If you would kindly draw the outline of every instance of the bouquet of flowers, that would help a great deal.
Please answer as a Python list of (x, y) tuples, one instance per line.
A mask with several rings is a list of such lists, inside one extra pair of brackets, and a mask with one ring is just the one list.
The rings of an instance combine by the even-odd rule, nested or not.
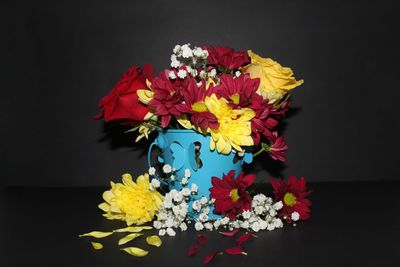
[(263, 58), (251, 51), (236, 51), (229, 47), (218, 47), (206, 46), (193, 48), (188, 44), (174, 46), (170, 67), (161, 73), (157, 77), (153, 77), (153, 67), (147, 64), (142, 68), (133, 66), (123, 75), (121, 79), (109, 94), (102, 99), (99, 104), (101, 111), (95, 118), (104, 118), (106, 122), (115, 122), (126, 125), (132, 125), (139, 133), (137, 141), (159, 128), (175, 128), (192, 129), (200, 133), (211, 135), (209, 148), (223, 154), (228, 154), (233, 150), (241, 152), (247, 147), (259, 147), (259, 152), (266, 151), (274, 159), (284, 161), (287, 148), (286, 142), (276, 129), (289, 107), (289, 96), (292, 89), (302, 84), (304, 80), (296, 80), (291, 69), (286, 67), (282, 67), (279, 63), (269, 58)]
[[(286, 67), (269, 58), (263, 58), (251, 51), (236, 51), (232, 48), (216, 46), (191, 47), (189, 43), (175, 46), (171, 59), (171, 66), (153, 78), (153, 69), (149, 64), (142, 67), (131, 67), (107, 96), (102, 99), (99, 104), (101, 111), (95, 118), (104, 118), (106, 122), (115, 122), (125, 125), (132, 126), (132, 130), (138, 131), (137, 141), (158, 129), (162, 131), (166, 129), (184, 129), (194, 131), (209, 138), (209, 149), (221, 155), (240, 154), (253, 147), (259, 147), (256, 155), (264, 151), (276, 160), (285, 161), (286, 143), (277, 130), (277, 126), (289, 108), (290, 101), (289, 96), (292, 89), (302, 84), (304, 80), (296, 80), (291, 69)], [(129, 233), (118, 241), (118, 245), (123, 245), (143, 235), (142, 230), (154, 231), (145, 240), (150, 245), (161, 246), (162, 242), (159, 236), (175, 236), (177, 230), (184, 231), (192, 224), (196, 231), (224, 229), (218, 233), (227, 237), (233, 237), (241, 231), (246, 231), (236, 239), (233, 247), (208, 253), (202, 261), (207, 264), (217, 256), (222, 254), (235, 255), (248, 255), (243, 249), (243, 244), (254, 237), (254, 233), (263, 230), (272, 230), (283, 227), (284, 222), (295, 225), (297, 221), (309, 219), (311, 202), (308, 198), (311, 191), (307, 190), (305, 179), (291, 176), (285, 181), (280, 179), (272, 179), (271, 184), (274, 191), (274, 198), (258, 193), (252, 194), (248, 191), (255, 179), (255, 175), (230, 170), (218, 177), (210, 177), (211, 182), (206, 195), (193, 180), (193, 173), (196, 169), (186, 168), (180, 171), (169, 164), (163, 164), (162, 171), (167, 177), (169, 183), (178, 183), (179, 187), (167, 188), (161, 183), (154, 167), (150, 167), (147, 173), (140, 175), (135, 182), (130, 174), (122, 174), (122, 183), (111, 182), (111, 188), (103, 193), (104, 202), (99, 205), (107, 219), (124, 221), (127, 226), (110, 232), (95, 231), (81, 235), (96, 238), (103, 238), (116, 233)], [(195, 244), (189, 247), (187, 256), (194, 256), (207, 241), (205, 236), (199, 235)], [(145, 256), (149, 251), (133, 246), (129, 246), (121, 249), (134, 256)], [(98, 242), (92, 242), (94, 249), (100, 249), (104, 246)]]

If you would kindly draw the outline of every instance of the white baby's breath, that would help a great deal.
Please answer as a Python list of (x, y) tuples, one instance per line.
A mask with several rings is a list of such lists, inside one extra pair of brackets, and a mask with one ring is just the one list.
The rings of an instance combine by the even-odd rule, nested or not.
[(153, 167), (150, 167), (148, 170), (149, 175), (154, 176), (156, 171), (157, 170)]
[(298, 221), (300, 217), (300, 214), (298, 212), (294, 211), (291, 215), (291, 219), (294, 221)]
[(169, 164), (165, 164), (163, 167), (163, 172), (167, 174), (170, 173), (171, 173), (172, 169), (172, 168)]

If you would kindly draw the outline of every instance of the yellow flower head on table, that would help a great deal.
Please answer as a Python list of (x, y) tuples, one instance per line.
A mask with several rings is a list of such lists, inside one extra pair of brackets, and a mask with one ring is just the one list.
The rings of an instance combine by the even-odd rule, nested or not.
[(243, 151), (242, 146), (251, 146), (254, 144), (251, 135), (251, 124), (250, 120), (255, 116), (255, 112), (251, 108), (233, 109), (228, 105), (228, 101), (224, 98), (217, 99), (217, 95), (213, 94), (209, 97), (205, 97), (205, 104), (210, 112), (215, 115), (218, 120), (219, 125), (219, 129), (210, 129), (211, 136), (210, 143), (210, 149), (214, 151), (215, 147), (219, 153), (225, 154), (229, 154), (232, 148), (238, 151)]
[(260, 78), (260, 84), (259, 88), (257, 92), (271, 103), (276, 103), (284, 97), (289, 91), (302, 84), (305, 80), (296, 80), (294, 76), (293, 72), (291, 68), (281, 66), (279, 63), (270, 58), (263, 58), (258, 55), (250, 50), (249, 49), (248, 54), (251, 59), (251, 63), (246, 66), (242, 68), (242, 71), (249, 74), (251, 78)]
[(138, 225), (151, 221), (161, 206), (164, 198), (159, 192), (150, 188), (149, 176), (147, 173), (138, 177), (134, 183), (130, 174), (122, 174), (122, 183), (115, 183), (111, 182), (111, 189), (103, 193), (103, 198), (105, 201), (98, 206), (105, 212), (104, 217), (113, 220), (121, 220), (126, 221), (127, 225), (137, 224)]

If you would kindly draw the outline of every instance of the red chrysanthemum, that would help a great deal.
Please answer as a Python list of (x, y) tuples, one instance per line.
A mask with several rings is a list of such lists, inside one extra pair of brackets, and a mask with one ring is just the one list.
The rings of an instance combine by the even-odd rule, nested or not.
[(174, 116), (180, 116), (182, 113), (179, 108), (183, 100), (182, 92), (182, 88), (186, 86), (187, 80), (183, 80), (179, 79), (171, 80), (167, 77), (165, 73), (161, 73), (159, 77), (154, 78), (152, 82), (152, 89), (154, 90), (154, 94), (153, 99), (149, 102), (149, 106), (153, 109), (155, 114), (161, 117), (161, 126), (164, 128), (168, 126), (173, 115)]
[(210, 195), (211, 198), (215, 199), (215, 206), (214, 211), (229, 217), (232, 220), (236, 218), (236, 216), (246, 210), (251, 210), (251, 198), (249, 192), (246, 191), (249, 186), (253, 183), (256, 177), (255, 175), (245, 175), (241, 172), (236, 179), (235, 177), (234, 179), (235, 173), (232, 169), (227, 175), (223, 175), (222, 180), (216, 177), (212, 177), (212, 183), (213, 187), (209, 189), (211, 194)]
[(252, 137), (255, 145), (259, 144), (261, 139), (261, 135), (268, 136), (272, 135), (272, 131), (278, 124), (277, 118), (273, 116), (274, 106), (271, 104), (261, 96), (257, 94), (254, 94), (250, 108), (254, 110), (256, 114), (254, 118), (253, 118), (251, 122), (252, 132)]
[(151, 81), (153, 73), (153, 67), (150, 65), (145, 65), (142, 69), (135, 66), (130, 67), (124, 74), (108, 95), (102, 98), (99, 103), (100, 113), (95, 116), (95, 119), (100, 119), (104, 117), (105, 122), (116, 122), (125, 125), (135, 125), (136, 123), (144, 121), (150, 111), (148, 107), (140, 102), (136, 93), (137, 89), (147, 89), (146, 80), (147, 79)]
[(209, 63), (214, 65), (219, 68), (233, 70), (237, 69), (251, 61), (247, 54), (243, 51), (235, 51), (233, 48), (229, 47), (215, 46), (217, 47), (208, 46), (203, 47), (208, 51), (209, 55), (207, 59)]
[(177, 108), (184, 113), (191, 114), (190, 119), (191, 123), (205, 131), (209, 128), (216, 129), (220, 126), (217, 119), (213, 114), (209, 112), (204, 102), (205, 97), (211, 95), (213, 91), (213, 87), (212, 83), (208, 89), (206, 88), (206, 84), (204, 80), (199, 88), (195, 79), (192, 78), (188, 80), (185, 88), (183, 88), (182, 93), (184, 99), (184, 103), (183, 103)]
[(234, 108), (239, 107), (248, 107), (252, 102), (253, 96), (255, 95), (260, 83), (260, 79), (251, 79), (247, 74), (243, 74), (236, 78), (231, 75), (225, 74), (220, 75), (220, 84), (213, 89), (219, 97), (223, 97), (228, 100), (230, 105)]
[(278, 136), (278, 134), (275, 130), (275, 132), (270, 132), (272, 133), (267, 136), (268, 138), (270, 143), (268, 151), (269, 155), (275, 160), (286, 161), (286, 152), (288, 148), (287, 144), (283, 137), (282, 136)]
[(298, 212), (300, 220), (306, 220), (310, 218), (310, 211), (311, 201), (307, 198), (312, 191), (307, 191), (306, 184), (304, 177), (298, 179), (294, 176), (289, 176), (287, 182), (280, 179), (272, 179), (271, 182), (274, 192), (274, 196), (276, 201), (282, 201), (284, 207), (280, 210), (279, 215), (280, 217), (285, 219), (289, 222), (292, 222), (291, 216), (293, 212)]

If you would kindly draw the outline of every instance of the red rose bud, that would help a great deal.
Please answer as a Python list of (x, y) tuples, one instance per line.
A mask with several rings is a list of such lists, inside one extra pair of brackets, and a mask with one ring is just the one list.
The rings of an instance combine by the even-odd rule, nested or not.
[(235, 230), (227, 232), (218, 232), (221, 234), (225, 236), (231, 237), (237, 234), (239, 231), (238, 229)]
[(228, 248), (224, 250), (225, 253), (229, 255), (249, 255), (245, 252), (244, 252), (240, 246), (238, 246), (236, 247)]
[(256, 235), (247, 232), (236, 239), (236, 244), (237, 242), (238, 246), (242, 245), (243, 243), (251, 239), (256, 238)]
[(197, 239), (198, 244), (203, 246), (204, 245), (207, 243), (207, 238), (203, 235), (199, 235), (198, 234)]
[(195, 256), (198, 252), (198, 248), (197, 246), (193, 244), (193, 245), (190, 246), (188, 250), (187, 255), (190, 257)]
[(148, 107), (140, 102), (136, 93), (137, 89), (148, 89), (146, 83), (146, 79), (150, 80), (152, 79), (153, 67), (149, 65), (145, 65), (142, 71), (139, 67), (133, 66), (127, 70), (120, 80), (114, 87), (110, 93), (101, 99), (98, 106), (101, 110), (100, 113), (95, 116), (95, 119), (100, 119), (104, 117), (105, 122), (113, 121), (125, 125), (135, 125), (136, 123), (144, 121), (149, 112)]

